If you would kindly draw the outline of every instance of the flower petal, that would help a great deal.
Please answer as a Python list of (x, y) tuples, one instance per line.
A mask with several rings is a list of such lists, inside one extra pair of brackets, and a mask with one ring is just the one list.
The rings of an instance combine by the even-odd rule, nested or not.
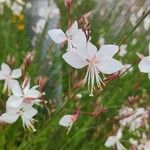
[(73, 115), (66, 115), (62, 117), (59, 122), (59, 125), (66, 127), (67, 127), (71, 126), (73, 122), (72, 123), (71, 116)]
[(30, 105), (23, 105), (24, 112), (24, 116), (25, 116), (29, 119), (33, 118), (38, 112), (37, 110)]
[(6, 78), (5, 74), (1, 71), (0, 72), (0, 80), (5, 80)]
[(146, 57), (144, 57), (140, 62), (138, 65), (140, 71), (144, 73), (149, 73), (150, 71), (150, 56)]
[(2, 63), (1, 67), (1, 71), (6, 75), (10, 75), (11, 71), (10, 67), (6, 64), (4, 63)]
[(35, 98), (35, 99), (40, 97), (41, 93), (40, 95), (40, 92), (34, 89), (29, 89), (31, 90), (28, 90), (25, 96), (29, 98)]
[(22, 72), (21, 69), (16, 69), (12, 71), (11, 76), (12, 78), (16, 79), (21, 77), (22, 76)]
[(63, 59), (70, 65), (74, 68), (79, 69), (80, 69), (86, 66), (87, 64), (86, 60), (79, 55), (76, 51), (69, 51), (63, 55)]
[(66, 32), (66, 35), (69, 37), (73, 35), (75, 31), (76, 32), (78, 29), (78, 24), (76, 20)]
[(100, 59), (104, 59), (111, 58), (119, 51), (119, 47), (116, 45), (103, 45), (100, 49), (97, 54), (97, 57)]
[(13, 108), (17, 108), (20, 107), (23, 102), (23, 98), (15, 96), (16, 95), (13, 95), (9, 97), (6, 103), (7, 105)]
[(111, 58), (112, 59), (104, 60), (102, 61), (97, 64), (97, 66), (100, 72), (104, 73), (105, 74), (111, 74), (116, 72), (122, 69), (123, 67), (123, 66), (118, 60)]
[(9, 83), (9, 87), (11, 88), (12, 92), (15, 96), (22, 96), (23, 95), (22, 90), (20, 86), (18, 81), (16, 80), (10, 80)]
[(19, 115), (17, 114), (5, 113), (0, 116), (0, 121), (8, 123), (11, 123), (9, 124), (13, 123), (18, 119)]
[(84, 32), (83, 33), (82, 29), (80, 29), (75, 32), (74, 33), (72, 37), (71, 38), (71, 45), (72, 43), (73, 47), (77, 48), (82, 46), (80, 45), (84, 45), (85, 47), (86, 41), (86, 36)]
[(105, 143), (105, 146), (108, 147), (113, 147), (111, 146), (115, 145), (116, 141), (116, 136), (110, 136)]
[(48, 33), (52, 40), (56, 43), (60, 44), (66, 41), (67, 39), (66, 35), (64, 33), (61, 29), (51, 29), (53, 30), (49, 30)]

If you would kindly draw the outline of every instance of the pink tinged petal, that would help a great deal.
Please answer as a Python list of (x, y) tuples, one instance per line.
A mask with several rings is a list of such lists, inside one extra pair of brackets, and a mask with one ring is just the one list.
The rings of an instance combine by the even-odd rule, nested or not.
[(9, 83), (10, 89), (11, 87), (12, 93), (16, 96), (22, 96), (23, 95), (22, 90), (20, 86), (18, 81), (14, 80), (10, 80)]
[(144, 73), (150, 73), (150, 56), (146, 57), (144, 57), (140, 62), (138, 65), (140, 71)]
[(22, 72), (21, 69), (17, 69), (13, 70), (11, 74), (11, 78), (12, 78), (16, 79), (21, 77), (22, 76)]
[(76, 32), (78, 29), (78, 24), (76, 20), (66, 32), (66, 35), (69, 37), (73, 35), (75, 31)]
[(99, 71), (105, 74), (111, 74), (116, 72), (122, 69), (123, 67), (123, 66), (120, 62), (115, 59), (111, 58), (113, 59), (104, 60), (100, 62), (97, 64), (97, 69), (98, 67)]
[(105, 146), (108, 147), (113, 147), (111, 146), (115, 145), (116, 141), (116, 136), (110, 136), (105, 143)]
[(1, 71), (0, 72), (0, 80), (5, 80), (6, 78), (5, 74)]
[(5, 113), (0, 116), (0, 121), (8, 123), (11, 123), (9, 124), (16, 122), (19, 116), (18, 114)]
[(53, 30), (49, 30), (48, 33), (51, 38), (55, 43), (60, 44), (66, 41), (67, 39), (66, 35), (64, 33), (61, 29), (51, 29)]
[(72, 126), (73, 122), (71, 118), (73, 116), (71, 115), (67, 115), (63, 116), (59, 122), (59, 125), (66, 127)]
[(26, 94), (30, 88), (30, 79), (26, 78), (28, 79), (25, 79), (22, 85), (23, 93)]
[(23, 98), (14, 96), (13, 94), (12, 96), (10, 96), (6, 103), (9, 107), (16, 108), (20, 107), (23, 102)]
[(63, 59), (70, 65), (74, 68), (79, 69), (80, 69), (86, 66), (87, 64), (86, 60), (79, 55), (75, 50), (75, 52), (73, 51), (69, 51), (63, 55)]
[(31, 90), (28, 90), (25, 96), (29, 98), (35, 98), (33, 99), (39, 98), (41, 94), (40, 93), (39, 91), (33, 89), (29, 89)]
[(10, 67), (6, 64), (4, 62), (1, 66), (1, 71), (6, 75), (10, 75), (11, 71)]
[(119, 47), (116, 45), (103, 45), (100, 49), (97, 54), (97, 58), (100, 59), (104, 59), (111, 58), (119, 51)]

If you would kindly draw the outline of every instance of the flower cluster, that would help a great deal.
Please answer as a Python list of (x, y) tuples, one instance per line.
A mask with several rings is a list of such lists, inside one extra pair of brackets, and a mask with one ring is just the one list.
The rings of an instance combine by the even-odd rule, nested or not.
[[(126, 141), (127, 143), (128, 141), (128, 146), (130, 143), (130, 149), (143, 150), (149, 150), (150, 142), (149, 142), (150, 140), (148, 136), (149, 128), (150, 127), (149, 124), (150, 120), (149, 119), (150, 115), (150, 111), (149, 107), (145, 108), (140, 106), (139, 105), (147, 103), (147, 101), (145, 97), (143, 95), (141, 98), (137, 97), (129, 97), (127, 101), (131, 103), (132, 100), (132, 107), (131, 104), (128, 106), (124, 105), (119, 111), (119, 124), (120, 126), (118, 130), (116, 135), (108, 137), (107, 141), (105, 142), (105, 146), (108, 147), (116, 147), (117, 150), (124, 150), (128, 149), (126, 148), (121, 144), (121, 140), (123, 137), (123, 135), (130, 134), (130, 135)], [(143, 99), (145, 100), (143, 103)]]
[(0, 118), (0, 122), (11, 124), (17, 121), (17, 120), (20, 116), (22, 118), (23, 126), (25, 129), (27, 128), (33, 131), (36, 131), (33, 124), (35, 120), (32, 118), (37, 114), (37, 110), (33, 107), (35, 103), (36, 104), (39, 104), (41, 100), (40, 99), (42, 94), (37, 90), (38, 86), (30, 87), (30, 78), (25, 78), (21, 86), (20, 85), (17, 79), (19, 79), (22, 75), (22, 71), (19, 67), (19, 69), (10, 70), (12, 69), (6, 64), (4, 62), (1, 66), (0, 76), (0, 80), (4, 80), (4, 87), (3, 92), (5, 93), (8, 91), (9, 98), (8, 99), (6, 102), (6, 112), (1, 115)]

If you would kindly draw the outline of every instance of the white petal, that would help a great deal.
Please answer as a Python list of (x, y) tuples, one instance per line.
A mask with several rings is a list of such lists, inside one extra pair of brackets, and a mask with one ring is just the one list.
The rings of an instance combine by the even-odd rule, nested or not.
[(35, 98), (35, 99), (40, 97), (41, 93), (40, 95), (40, 92), (34, 89), (29, 89), (31, 90), (28, 90), (25, 96), (29, 98)]
[(82, 29), (78, 29), (80, 30), (77, 30), (71, 38), (71, 45), (72, 43), (73, 47), (77, 48), (82, 46), (81, 45), (85, 44), (84, 45), (85, 47), (86, 41), (86, 36), (84, 32), (83, 33)]
[(116, 45), (103, 45), (98, 52), (97, 57), (100, 59), (111, 58), (119, 51), (119, 47)]
[(10, 75), (11, 71), (10, 67), (6, 64), (4, 63), (2, 63), (1, 67), (1, 71), (6, 75)]
[(117, 133), (117, 138), (119, 141), (122, 137), (122, 128), (120, 128)]
[(97, 51), (97, 50), (96, 46), (89, 42), (88, 41), (86, 45), (87, 59), (91, 60), (95, 55), (96, 57)]
[(22, 95), (22, 90), (20, 86), (18, 81), (16, 80), (10, 80), (9, 83), (9, 87), (11, 88), (12, 92), (15, 96), (22, 96), (23, 94)]
[(66, 35), (64, 33), (61, 29), (51, 29), (53, 30), (49, 30), (48, 33), (52, 40), (56, 43), (60, 44), (66, 41), (67, 39)]
[(68, 127), (72, 125), (73, 121), (71, 120), (71, 116), (73, 115), (66, 115), (62, 117), (59, 122), (59, 125), (66, 127)]
[(11, 76), (12, 78), (16, 79), (21, 77), (22, 76), (22, 72), (21, 69), (16, 69), (12, 71)]
[(23, 102), (23, 98), (12, 95), (13, 96), (10, 96), (6, 103), (7, 105), (11, 107), (16, 108), (20, 107)]
[(150, 56), (146, 57), (144, 57), (140, 62), (138, 66), (140, 71), (144, 73), (149, 73), (150, 71)]
[(1, 71), (0, 72), (0, 80), (2, 80), (6, 79), (6, 78), (5, 74)]
[(66, 32), (66, 35), (69, 37), (73, 35), (75, 31), (76, 32), (78, 29), (78, 24), (76, 20)]
[(105, 74), (111, 74), (116, 72), (122, 69), (123, 67), (123, 66), (120, 62), (115, 59), (111, 58), (113, 59), (104, 60), (98, 63), (97, 66), (100, 72), (104, 73)]
[(0, 121), (8, 123), (11, 123), (9, 124), (13, 123), (18, 119), (19, 115), (17, 114), (16, 114), (5, 113), (0, 116)]
[(86, 60), (80, 56), (77, 52), (71, 51), (69, 51), (63, 55), (63, 59), (70, 65), (74, 68), (79, 69), (80, 69), (86, 66), (87, 64)]
[(24, 114), (23, 115), (27, 117), (29, 119), (33, 118), (38, 112), (37, 110), (30, 105), (25, 105), (23, 106), (24, 110)]
[(115, 145), (116, 141), (116, 136), (110, 136), (105, 143), (105, 146), (108, 147), (113, 147), (111, 146)]

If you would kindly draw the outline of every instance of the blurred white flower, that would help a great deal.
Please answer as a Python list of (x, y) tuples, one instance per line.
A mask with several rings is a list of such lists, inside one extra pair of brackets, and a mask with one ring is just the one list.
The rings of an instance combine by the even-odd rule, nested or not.
[(44, 29), (46, 24), (46, 20), (44, 19), (39, 19), (37, 23), (36, 22), (36, 26), (32, 28), (35, 33), (40, 34), (42, 33)]
[(137, 22), (138, 18), (133, 12), (132, 15), (130, 17), (130, 21), (133, 26), (135, 26)]
[(14, 86), (18, 84), (18, 81), (14, 79), (17, 79), (21, 77), (22, 76), (22, 72), (21, 69), (17, 69), (11, 70), (9, 66), (7, 64), (3, 63), (1, 66), (0, 75), (0, 80), (4, 80), (5, 81), (4, 86), (3, 92), (5, 92), (8, 88), (9, 95), (14, 87), (13, 88), (13, 84)]
[(2, 114), (0, 117), (0, 122), (4, 122), (10, 124), (11, 124), (17, 121), (18, 118), (21, 117), (23, 124), (24, 129), (28, 128), (28, 129), (33, 131), (34, 133), (36, 130), (33, 125), (33, 124), (35, 120), (32, 118), (37, 114), (37, 110), (35, 109), (30, 105), (23, 105), (18, 108), (14, 108), (10, 107), (7, 105), (6, 106), (6, 113)]
[[(132, 131), (134, 131), (143, 125), (143, 114), (145, 113), (145, 109), (143, 108), (138, 108), (135, 110), (134, 110), (131, 108), (127, 108), (129, 107), (123, 109), (125, 109), (125, 110), (120, 109), (124, 112), (120, 113), (120, 117), (122, 117), (122, 119), (120, 121), (121, 126), (129, 126), (129, 129)], [(126, 109), (126, 113), (125, 112)]]
[(101, 35), (99, 38), (98, 44), (101, 46), (105, 44), (105, 38)]
[(137, 52), (138, 58), (139, 56), (141, 60), (138, 65), (140, 72), (147, 73), (148, 73), (148, 76), (150, 80), (150, 56), (143, 56), (142, 58), (142, 55), (138, 53)]
[(127, 45), (125, 44), (120, 46), (120, 50), (118, 54), (122, 57), (124, 57), (127, 53), (127, 49), (126, 51)]
[(27, 2), (26, 5), (27, 10), (28, 9), (32, 8), (32, 3), (31, 2)]
[(14, 1), (11, 7), (11, 9), (14, 15), (20, 15), (23, 9), (23, 6), (19, 4), (15, 1)]
[(48, 8), (41, 7), (40, 9), (39, 7), (38, 15), (43, 18), (47, 19), (49, 15), (50, 11), (50, 9)]
[(107, 147), (111, 147), (116, 146), (117, 150), (127, 150), (121, 143), (120, 141), (122, 137), (122, 128), (120, 128), (115, 136), (110, 136), (105, 143), (106, 148)]
[(134, 38), (131, 42), (131, 45), (136, 45), (137, 41), (138, 40)]
[(77, 113), (73, 115), (65, 115), (60, 119), (59, 124), (60, 125), (68, 128), (67, 135), (69, 133), (71, 129), (74, 122), (78, 119), (79, 115), (79, 113)]
[(63, 57), (66, 62), (74, 68), (79, 69), (81, 69), (87, 66), (87, 72), (85, 78), (84, 77), (84, 82), (88, 82), (88, 87), (89, 87), (91, 92), (91, 96), (93, 95), (93, 91), (95, 82), (96, 81), (97, 86), (102, 89), (101, 84), (102, 83), (104, 84), (99, 74), (101, 72), (105, 74), (111, 74), (116, 72), (122, 69), (123, 65), (120, 62), (113, 58), (114, 55), (118, 52), (119, 48), (118, 46), (114, 45), (103, 45), (98, 52), (97, 49), (92, 43), (88, 42), (87, 42), (85, 47), (79, 48), (75, 51), (69, 51), (64, 54)]
[(83, 29), (78, 29), (78, 25), (76, 20), (66, 32), (66, 34), (60, 29), (53, 29), (48, 31), (48, 33), (51, 38), (54, 42), (58, 44), (62, 44), (67, 41), (68, 43), (68, 50), (72, 50), (73, 48), (77, 48), (78, 46), (84, 44), (82, 43), (86, 43), (86, 38), (85, 33), (81, 30)]
[(9, 106), (14, 108), (18, 108), (19, 107), (23, 104), (29, 104), (31, 105), (36, 104), (40, 104), (38, 103), (42, 100), (40, 100), (41, 94), (36, 88), (38, 87), (36, 86), (35, 86), (31, 88), (30, 87), (30, 80), (28, 79), (26, 79), (23, 83), (22, 87), (19, 86), (19, 84), (15, 85), (17, 84), (13, 85), (13, 87), (12, 91), (13, 95), (10, 96), (6, 103)]
[(144, 27), (146, 31), (148, 31), (150, 27), (150, 15), (148, 15), (144, 20)]

